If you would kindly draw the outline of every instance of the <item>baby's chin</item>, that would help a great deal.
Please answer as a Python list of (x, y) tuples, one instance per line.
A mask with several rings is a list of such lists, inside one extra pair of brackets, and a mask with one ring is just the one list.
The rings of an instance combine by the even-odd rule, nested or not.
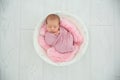
[(47, 31), (50, 33), (55, 33), (57, 32), (51, 31)]
[(47, 32), (53, 33), (57, 33), (59, 31), (49, 31)]

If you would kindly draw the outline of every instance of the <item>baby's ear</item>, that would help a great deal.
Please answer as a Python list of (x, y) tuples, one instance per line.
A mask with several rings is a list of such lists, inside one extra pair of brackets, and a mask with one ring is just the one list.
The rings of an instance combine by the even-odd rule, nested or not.
[(61, 23), (61, 19), (59, 22), (59, 26)]
[(59, 25), (62, 26), (62, 20), (60, 20)]

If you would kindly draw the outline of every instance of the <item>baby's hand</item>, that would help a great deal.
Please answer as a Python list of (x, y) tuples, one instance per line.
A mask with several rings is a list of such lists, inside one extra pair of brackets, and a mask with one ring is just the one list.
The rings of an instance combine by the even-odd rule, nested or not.
[(59, 31), (58, 30), (57, 32), (53, 34), (57, 35), (61, 32)]

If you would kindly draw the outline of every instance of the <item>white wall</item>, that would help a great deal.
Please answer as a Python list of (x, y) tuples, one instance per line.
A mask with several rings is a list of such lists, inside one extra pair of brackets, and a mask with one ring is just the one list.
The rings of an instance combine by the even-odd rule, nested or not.
[[(1, 0), (0, 3), (0, 80), (120, 80), (120, 41), (119, 33), (120, 27), (120, 1), (118, 0)], [(38, 23), (42, 16), (44, 16), (49, 13), (55, 12), (58, 11), (62, 11), (70, 13), (81, 18), (84, 22), (89, 32), (89, 37), (90, 39), (88, 49), (85, 54), (80, 61), (68, 66), (60, 67), (53, 66), (45, 62), (37, 55), (35, 50), (33, 46), (33, 32), (36, 25)]]

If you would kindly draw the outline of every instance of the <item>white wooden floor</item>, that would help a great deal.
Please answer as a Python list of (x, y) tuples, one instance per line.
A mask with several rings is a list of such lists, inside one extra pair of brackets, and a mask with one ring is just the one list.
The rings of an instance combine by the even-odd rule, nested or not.
[[(120, 80), (120, 35), (120, 1), (118, 0), (0, 0), (0, 80)], [(33, 46), (33, 32), (36, 25), (41, 18), (43, 16), (44, 16), (49, 13), (55, 12), (58, 11), (62, 11), (70, 13), (81, 18), (84, 22), (89, 32), (89, 37), (90, 39), (88, 49), (85, 54), (80, 61), (76, 62), (73, 64), (68, 66), (60, 67), (53, 66), (45, 62), (37, 55), (35, 50)]]

